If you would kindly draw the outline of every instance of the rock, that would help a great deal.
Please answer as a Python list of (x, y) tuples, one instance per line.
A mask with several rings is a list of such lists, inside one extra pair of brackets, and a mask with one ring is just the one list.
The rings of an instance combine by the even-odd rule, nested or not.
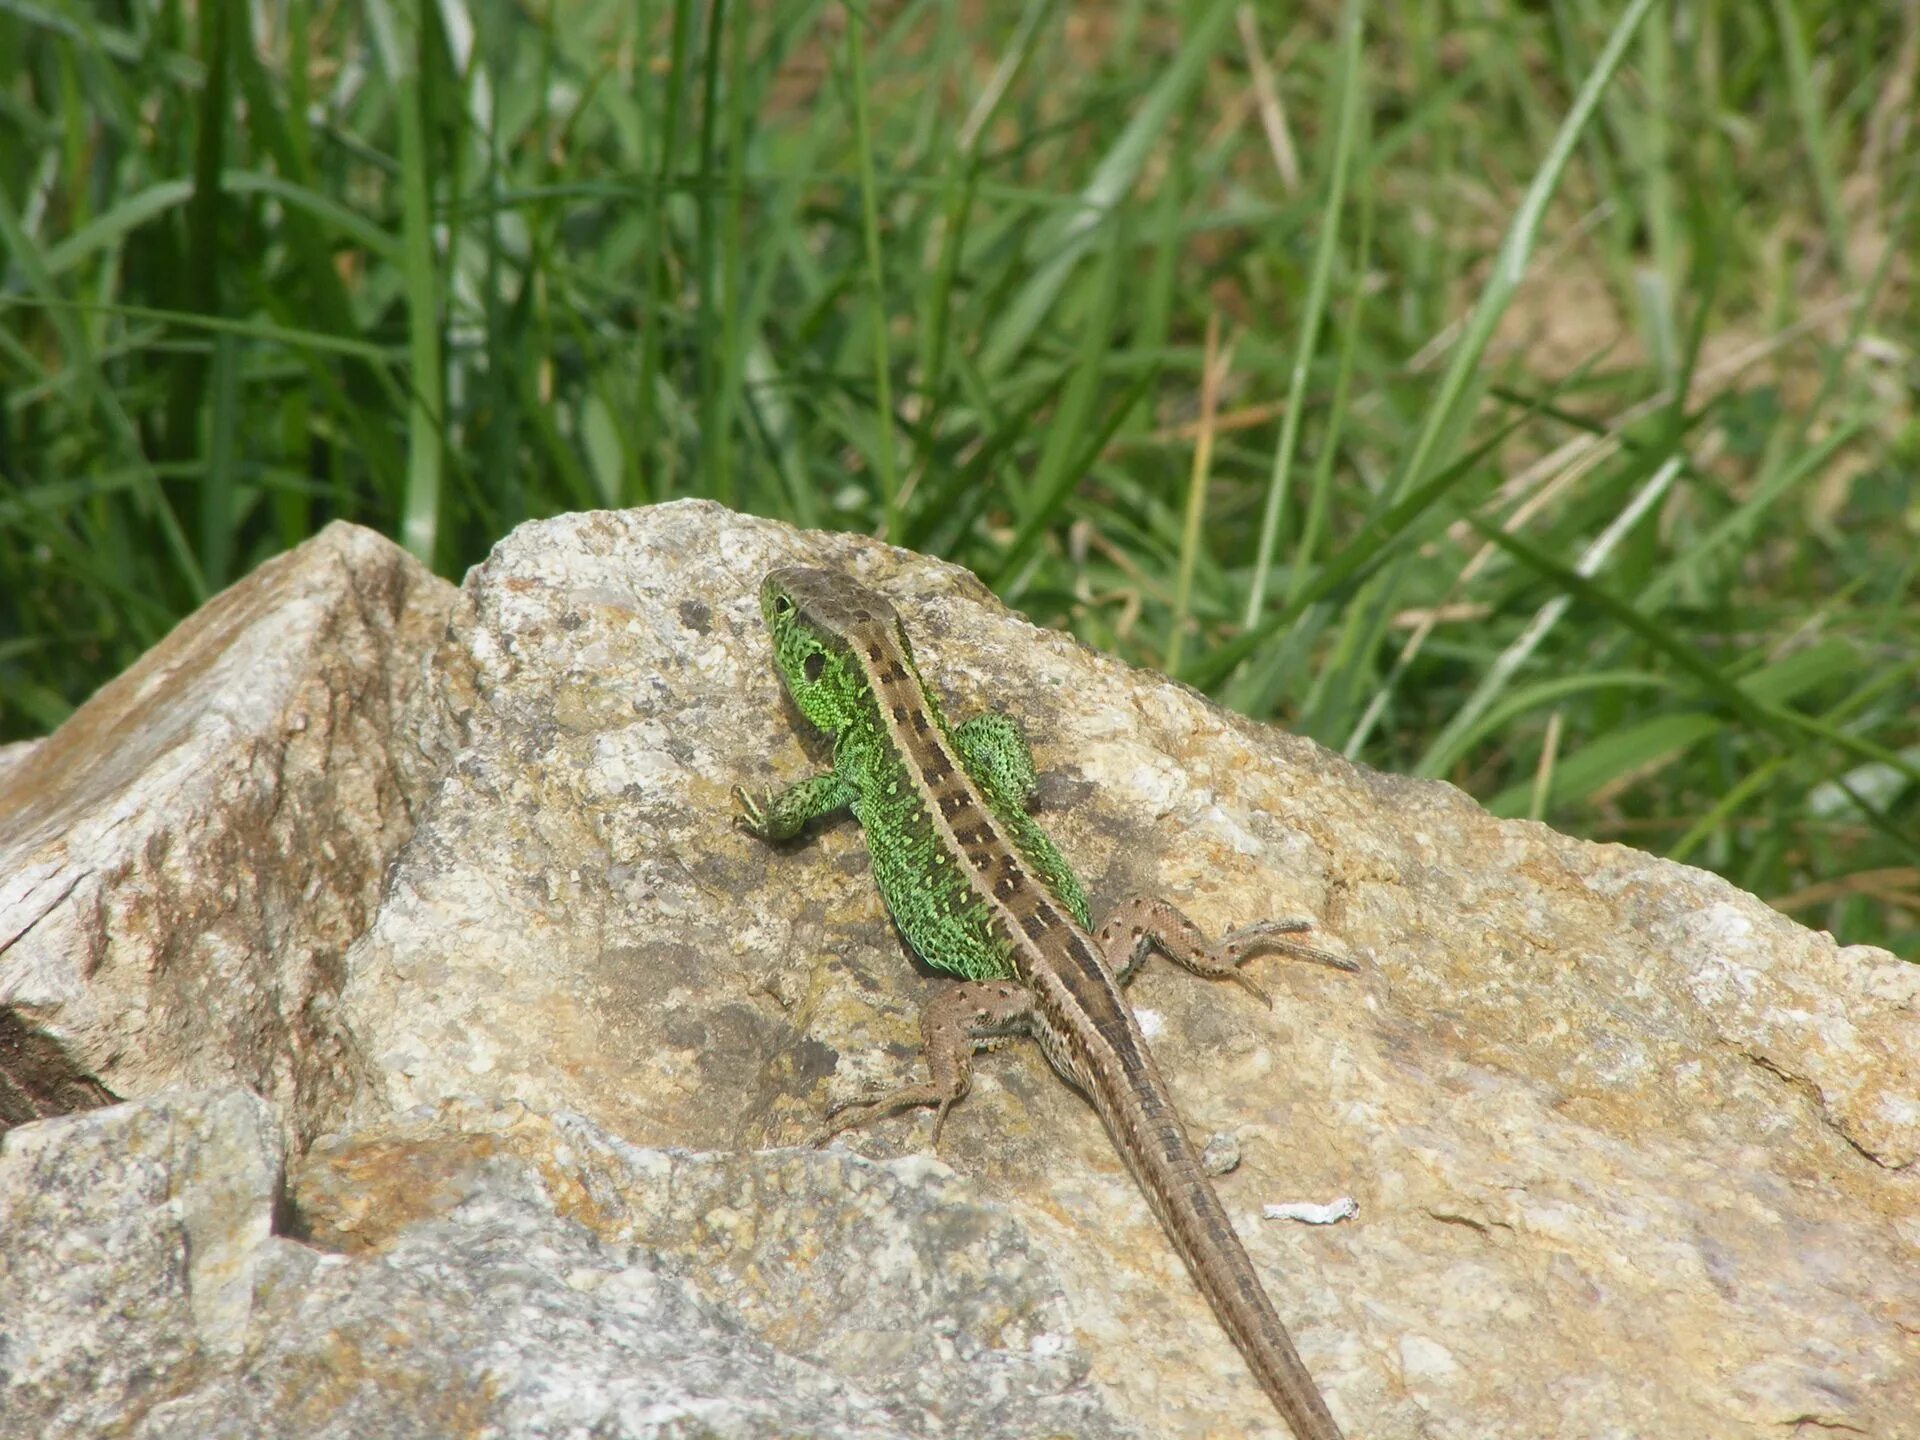
[(363, 932), (448, 738), (434, 711), (445, 681), (422, 685), (457, 592), (368, 530), (339, 523), (216, 596), (20, 761), (0, 770), (0, 1003), (23, 1027), (57, 1042), (75, 1070), (117, 1095), (238, 1081), (272, 1100), (305, 1138), (325, 1127), (360, 1068), (335, 1012), (347, 945)]
[(18, 1127), (0, 1140), (0, 1375), (0, 1432), (9, 1436), (74, 1437), (128, 1434), (151, 1407), (213, 1383), (247, 1343), (260, 1257), (267, 1244), (282, 1155), (279, 1129), (265, 1103), (243, 1091), (191, 1092)]
[[(288, 1435), (469, 1430), (608, 1433), (771, 1434), (1279, 1436), (1282, 1428), (1174, 1257), (1094, 1116), (1027, 1045), (984, 1059), (932, 1162), (922, 1114), (853, 1137), (879, 1163), (790, 1151), (830, 1099), (891, 1083), (916, 1064), (918, 1006), (935, 984), (900, 953), (851, 825), (770, 850), (732, 828), (731, 784), (775, 785), (819, 768), (825, 752), (780, 697), (753, 596), (761, 572), (800, 559), (848, 568), (893, 596), (952, 714), (1004, 707), (1035, 737), (1040, 814), (1103, 908), (1133, 892), (1166, 893), (1214, 932), (1261, 917), (1306, 915), (1363, 973), (1256, 961), (1273, 1010), (1150, 962), (1131, 990), (1192, 1129), (1239, 1151), (1217, 1188), (1335, 1412), (1360, 1436), (1777, 1435), (1799, 1424), (1897, 1436), (1919, 1410), (1920, 968), (1803, 929), (1706, 873), (1489, 816), (1448, 786), (1378, 776), (1009, 616), (965, 573), (852, 536), (808, 535), (694, 502), (522, 526), (451, 596), (368, 535), (336, 528), (278, 565), (338, 581), (260, 584), (243, 624), (188, 621), (194, 666), (136, 666), (112, 715), (45, 741), (61, 762), (0, 773), (0, 996), (115, 1095), (237, 1081), (263, 1097), (294, 1158), (279, 1233), (263, 1238), (241, 1359), (186, 1327), (130, 1433), (187, 1433), (247, 1414)], [(293, 753), (268, 693), (322, 695), (329, 739)], [(20, 804), (20, 786), (105, 767), (121, 779)], [(192, 712), (187, 765), (138, 722)], [(0, 1169), (41, 1129), (111, 1125), (126, 1106), (16, 1130)], [(1264, 1205), (1331, 1215), (1351, 1196), (1356, 1218), (1318, 1226), (1259, 1219)], [(344, 611), (329, 640), (270, 644), (260, 637)], [(236, 835), (272, 835), (243, 881)], [(380, 1340), (379, 1307), (414, 1317)]]
[(975, 1202), (937, 1162), (878, 1167), (846, 1155), (784, 1150), (716, 1155), (632, 1148), (579, 1118), (456, 1103), (316, 1147), (303, 1164), (285, 1218), (296, 1239), (270, 1233), (281, 1175), (278, 1130), (266, 1105), (245, 1091), (184, 1092), (16, 1129), (0, 1149), (0, 1411), (6, 1434), (56, 1440), (279, 1435), (434, 1440), (451, 1434), (794, 1437), (900, 1440), (954, 1434), (1013, 1440), (1038, 1434), (1126, 1435), (1077, 1380), (1071, 1347), (1049, 1327), (1061, 1308), (1058, 1286), (1013, 1220)]
[(4, 782), (8, 771), (25, 763), (28, 759), (45, 741), (39, 740), (23, 740), (0, 745), (0, 782)]

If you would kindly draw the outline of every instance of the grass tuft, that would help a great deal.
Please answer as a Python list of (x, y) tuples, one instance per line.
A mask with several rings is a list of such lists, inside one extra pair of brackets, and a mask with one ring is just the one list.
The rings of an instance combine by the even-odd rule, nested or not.
[(1358, 0), (1312, 0), (1279, 24), (1246, 0), (834, 4), (819, 0), (318, 5), (0, 0), (0, 740), (42, 733), (215, 589), (338, 517), (379, 527), (452, 576), (522, 518), (692, 494), (809, 525), (865, 530), (966, 563), (1035, 617), (1385, 768), (1449, 778), (1496, 809), (1710, 866), (1813, 926), (1920, 954), (1920, 369), (1914, 277), (1920, 5), (1824, 0), (1419, 4), (1363, 27)]

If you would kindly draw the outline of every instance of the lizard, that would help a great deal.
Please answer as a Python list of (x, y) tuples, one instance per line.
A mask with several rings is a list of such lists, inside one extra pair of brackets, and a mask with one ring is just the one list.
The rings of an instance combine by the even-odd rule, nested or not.
[(789, 840), (810, 823), (850, 810), (863, 829), (878, 887), (903, 938), (931, 967), (957, 977), (922, 1010), (929, 1081), (834, 1105), (815, 1143), (905, 1108), (935, 1106), (934, 1146), (949, 1111), (969, 1090), (973, 1052), (1021, 1034), (1036, 1037), (1052, 1066), (1088, 1097), (1200, 1289), (1297, 1440), (1339, 1440), (1342, 1434), (1277, 1314), (1206, 1175), (1121, 987), (1153, 948), (1202, 977), (1234, 980), (1263, 1002), (1268, 997), (1239, 966), (1258, 952), (1277, 952), (1349, 970), (1357, 966), (1290, 937), (1310, 928), (1306, 921), (1260, 921), (1209, 944), (1194, 923), (1164, 899), (1137, 898), (1123, 903), (1095, 930), (1079, 879), (1027, 809), (1037, 783), (1031, 750), (1016, 720), (991, 710), (953, 726), (922, 677), (899, 614), (888, 599), (836, 570), (788, 566), (766, 574), (758, 598), (783, 683), (806, 720), (833, 738), (833, 768), (758, 798), (736, 786), (738, 826), (764, 842)]

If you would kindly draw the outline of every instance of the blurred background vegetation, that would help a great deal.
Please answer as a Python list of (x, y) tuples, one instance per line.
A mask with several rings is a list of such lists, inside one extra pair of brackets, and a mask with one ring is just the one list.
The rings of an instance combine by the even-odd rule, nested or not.
[(869, 0), (437, 0), (0, 0), (0, 741), (40, 734), (218, 588), (337, 517), (384, 529), (452, 578), (523, 518), (696, 495), (806, 525), (863, 530), (967, 564), (1027, 614), (1382, 768), (1453, 780), (1494, 809), (1705, 865), (1840, 939), (1920, 952), (1920, 439), (1914, 286), (1920, 0), (1301, 0)]

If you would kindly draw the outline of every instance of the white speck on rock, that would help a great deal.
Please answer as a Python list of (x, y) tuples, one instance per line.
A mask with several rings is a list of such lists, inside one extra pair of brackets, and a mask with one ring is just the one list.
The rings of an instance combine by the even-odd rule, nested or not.
[(1418, 1335), (1410, 1335), (1403, 1338), (1399, 1345), (1400, 1359), (1403, 1372), (1408, 1379), (1445, 1379), (1459, 1373), (1460, 1367), (1449, 1349), (1437, 1341)]
[(1321, 1225), (1337, 1223), (1351, 1218), (1357, 1214), (1358, 1204), (1351, 1196), (1343, 1196), (1327, 1203), (1299, 1202), (1274, 1203), (1263, 1205), (1262, 1214), (1265, 1219), (1289, 1220), (1312, 1225)]

